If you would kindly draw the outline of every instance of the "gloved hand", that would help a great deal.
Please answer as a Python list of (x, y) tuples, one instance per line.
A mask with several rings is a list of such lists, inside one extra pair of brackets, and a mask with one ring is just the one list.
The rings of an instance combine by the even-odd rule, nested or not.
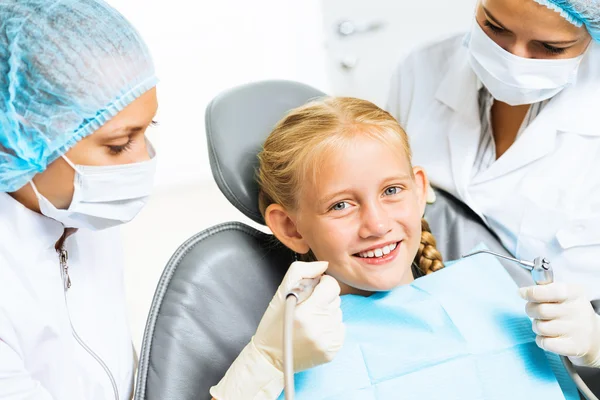
[[(210, 393), (216, 400), (276, 399), (283, 389), (283, 321), (286, 295), (301, 279), (318, 277), (324, 273), (328, 266), (328, 262), (293, 262), (262, 318), (255, 335), (250, 342), (242, 351), (219, 384), (211, 388)], [(323, 275), (310, 297), (296, 307), (293, 340), (295, 371), (301, 371), (331, 361), (341, 348), (343, 343), (345, 330), (342, 320), (340, 289), (338, 282), (330, 276)]]
[(521, 297), (528, 301), (525, 312), (533, 319), (533, 330), (537, 335), (536, 342), (542, 349), (569, 357), (574, 364), (592, 367), (600, 367), (600, 317), (595, 312), (583, 289), (578, 286), (555, 282), (551, 284), (533, 286), (519, 289)]

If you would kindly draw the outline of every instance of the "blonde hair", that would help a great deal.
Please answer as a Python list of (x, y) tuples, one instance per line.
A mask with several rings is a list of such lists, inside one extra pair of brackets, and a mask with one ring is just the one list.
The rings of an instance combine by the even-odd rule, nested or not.
[[(259, 186), (259, 208), (263, 217), (268, 206), (276, 203), (289, 210), (295, 210), (298, 204), (297, 193), (301, 192), (303, 184), (307, 179), (315, 180), (318, 174), (318, 162), (324, 153), (341, 149), (349, 144), (352, 138), (360, 134), (382, 141), (391, 146), (401, 148), (410, 163), (411, 153), (408, 138), (405, 132), (390, 114), (368, 101), (345, 97), (326, 97), (308, 103), (291, 111), (281, 120), (277, 124), (265, 142), (259, 156), (259, 168), (257, 174)], [(443, 259), (436, 247), (436, 242), (426, 221), (422, 218), (422, 227), (421, 244), (415, 258), (415, 263), (424, 275), (443, 268)], [(306, 261), (317, 260), (310, 251), (308, 255), (302, 258)]]

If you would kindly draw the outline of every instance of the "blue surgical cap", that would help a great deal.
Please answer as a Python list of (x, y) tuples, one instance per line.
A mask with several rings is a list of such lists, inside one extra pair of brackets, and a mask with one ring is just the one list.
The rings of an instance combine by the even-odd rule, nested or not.
[(83, 138), (94, 132), (138, 97), (155, 86), (157, 82), (153, 62), (147, 47), (136, 30), (122, 15), (101, 0), (0, 0), (0, 192), (11, 192), (19, 189)]
[(568, 21), (579, 27), (585, 25), (590, 34), (595, 41), (600, 42), (600, 0), (535, 0), (536, 2), (546, 6), (560, 13)]

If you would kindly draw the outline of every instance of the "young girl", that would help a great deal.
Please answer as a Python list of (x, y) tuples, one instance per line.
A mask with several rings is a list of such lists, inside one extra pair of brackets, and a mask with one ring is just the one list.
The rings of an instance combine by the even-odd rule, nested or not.
[[(219, 384), (211, 388), (211, 395), (217, 400), (244, 399), (276, 399), (283, 389), (282, 340), (282, 325), (285, 294), (301, 279), (322, 276), (312, 295), (296, 308), (294, 334), (294, 368), (297, 373), (332, 361), (341, 348), (346, 334), (341, 312), (342, 298), (361, 298), (410, 284), (418, 277), (442, 269), (444, 264), (428, 225), (422, 218), (425, 209), (428, 183), (424, 169), (411, 166), (411, 154), (406, 134), (392, 116), (369, 102), (350, 98), (324, 98), (307, 104), (292, 111), (279, 122), (267, 139), (259, 156), (258, 182), (260, 186), (259, 205), (266, 222), (279, 241), (298, 254), (302, 261), (293, 263), (263, 317), (255, 335), (238, 357)], [(447, 331), (431, 330), (425, 334), (444, 336)], [(443, 309), (439, 318), (446, 318)]]

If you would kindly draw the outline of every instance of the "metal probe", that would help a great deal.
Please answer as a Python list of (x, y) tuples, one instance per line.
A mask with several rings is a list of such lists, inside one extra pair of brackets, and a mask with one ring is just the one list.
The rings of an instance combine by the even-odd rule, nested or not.
[(536, 257), (533, 262), (518, 259), (506, 256), (487, 250), (479, 250), (463, 256), (461, 257), (464, 258), (483, 253), (489, 254), (515, 262), (519, 264), (530, 271), (533, 279), (536, 284), (539, 285), (549, 284), (553, 282), (554, 276), (552, 268), (549, 261), (547, 259), (540, 257)]

